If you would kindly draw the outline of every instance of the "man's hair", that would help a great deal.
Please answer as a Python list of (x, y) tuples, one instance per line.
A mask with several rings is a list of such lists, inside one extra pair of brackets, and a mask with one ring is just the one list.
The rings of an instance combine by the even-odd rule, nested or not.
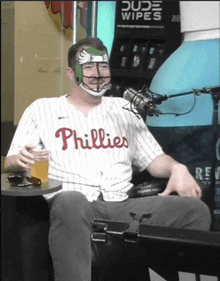
[(88, 47), (93, 47), (97, 49), (105, 52), (108, 53), (106, 48), (103, 43), (99, 38), (95, 37), (89, 37), (85, 38), (72, 45), (69, 49), (68, 54), (68, 66), (73, 69), (74, 69), (77, 61), (77, 53), (83, 49), (83, 47), (87, 48)]

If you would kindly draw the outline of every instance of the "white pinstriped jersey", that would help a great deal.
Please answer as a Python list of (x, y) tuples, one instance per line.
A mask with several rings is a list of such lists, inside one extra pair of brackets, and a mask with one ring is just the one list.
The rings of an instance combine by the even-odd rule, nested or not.
[[(89, 111), (86, 116), (67, 101), (66, 96), (39, 99), (32, 103), (24, 112), (20, 121), (8, 153), (8, 155), (17, 154), (27, 144), (33, 144), (39, 149), (46, 149), (50, 151), (49, 177), (63, 182), (63, 189), (58, 192), (73, 190), (81, 192), (91, 201), (96, 200), (102, 190), (104, 200), (109, 201), (121, 201), (127, 198), (126, 192), (131, 188), (132, 165), (136, 166), (140, 172), (145, 169), (155, 158), (163, 153), (161, 148), (149, 131), (143, 120), (138, 118), (131, 112), (122, 108), (129, 103), (122, 98), (103, 97), (101, 104)], [(55, 193), (44, 196), (47, 198), (52, 197)]]

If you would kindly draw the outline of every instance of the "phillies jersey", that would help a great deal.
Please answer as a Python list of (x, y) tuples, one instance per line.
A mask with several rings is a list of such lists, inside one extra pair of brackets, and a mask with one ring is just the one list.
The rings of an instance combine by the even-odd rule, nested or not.
[[(34, 145), (36, 150), (45, 149), (50, 152), (49, 169), (49, 178), (57, 179), (63, 183), (61, 192), (74, 190), (83, 193), (89, 201), (96, 200), (102, 191), (104, 200), (109, 201), (121, 201), (127, 198), (127, 191), (133, 186), (130, 182), (132, 175), (132, 166), (134, 166), (140, 171), (144, 170), (155, 158), (163, 153), (161, 148), (149, 131), (146, 125), (142, 119), (138, 119), (133, 113), (123, 108), (129, 103), (124, 98), (102, 97), (102, 103), (91, 110), (85, 115), (68, 102), (66, 96), (50, 98), (42, 98), (35, 101), (24, 111), (16, 131), (9, 150), (8, 155), (16, 155), (26, 145), (30, 144)], [(44, 196), (50, 198), (58, 192), (50, 194)]]

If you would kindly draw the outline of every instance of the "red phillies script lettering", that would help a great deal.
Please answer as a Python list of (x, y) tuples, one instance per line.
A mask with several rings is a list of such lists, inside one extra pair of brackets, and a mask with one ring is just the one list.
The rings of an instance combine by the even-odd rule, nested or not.
[(75, 149), (79, 149), (80, 146), (83, 149), (90, 149), (94, 148), (96, 149), (105, 148), (103, 149), (112, 148), (121, 148), (123, 147), (128, 148), (129, 145), (126, 137), (122, 137), (116, 136), (114, 138), (110, 138), (110, 135), (105, 133), (104, 129), (98, 129), (100, 130), (92, 129), (90, 132), (90, 138), (86, 133), (84, 138), (80, 137), (77, 136), (77, 134), (76, 130), (72, 130), (68, 128), (59, 128), (61, 129), (57, 130), (55, 134), (56, 138), (62, 137), (63, 144), (62, 149), (65, 150), (68, 148), (68, 144), (67, 140), (71, 138), (72, 136), (75, 147)]

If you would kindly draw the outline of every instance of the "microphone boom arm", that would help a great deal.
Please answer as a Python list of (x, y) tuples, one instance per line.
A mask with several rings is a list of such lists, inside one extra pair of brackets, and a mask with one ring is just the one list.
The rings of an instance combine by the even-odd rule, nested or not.
[[(187, 114), (191, 112), (195, 106), (196, 102), (196, 96), (200, 96), (202, 94), (218, 93), (218, 96), (220, 91), (220, 87), (205, 87), (201, 89), (198, 90), (194, 89), (191, 91), (183, 93), (180, 93), (168, 96), (166, 95), (161, 95), (153, 92), (149, 90), (149, 88), (145, 85), (144, 85), (141, 90), (137, 91), (131, 88), (128, 88), (124, 93), (123, 97), (130, 102), (130, 109), (125, 107), (122, 108), (132, 111), (139, 119), (141, 114), (145, 114), (145, 118), (147, 116), (154, 116), (154, 115), (158, 116), (162, 114), (166, 114), (164, 115), (171, 114), (177, 116), (175, 117)], [(161, 104), (162, 102), (172, 98), (184, 96), (190, 94), (194, 94), (194, 103), (191, 109), (188, 111), (184, 113), (178, 113), (180, 114), (172, 113), (162, 113), (158, 108), (157, 110), (156, 105)]]

